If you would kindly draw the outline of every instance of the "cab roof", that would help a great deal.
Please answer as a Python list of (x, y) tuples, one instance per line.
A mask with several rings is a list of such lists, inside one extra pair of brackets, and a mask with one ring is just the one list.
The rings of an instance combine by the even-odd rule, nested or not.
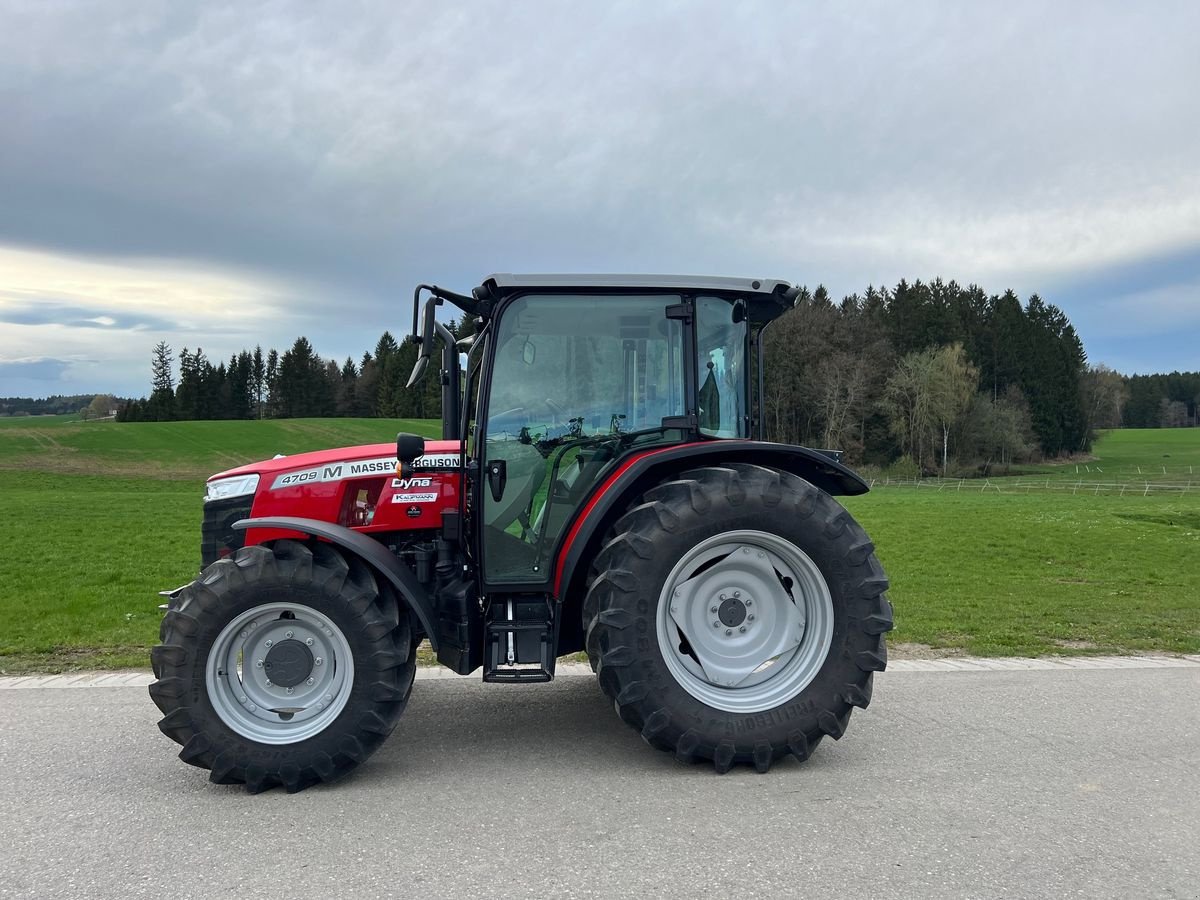
[(740, 298), (747, 302), (750, 321), (765, 324), (794, 306), (797, 292), (790, 283), (779, 279), (651, 274), (522, 274), (498, 273), (489, 276), (471, 293), (481, 304), (479, 312), (490, 316), (492, 304), (517, 293), (558, 291), (588, 293), (608, 291), (634, 292), (639, 290), (696, 294), (708, 294)]
[(790, 283), (780, 279), (651, 274), (524, 274), (496, 273), (484, 280), (482, 287), (498, 296), (522, 290), (571, 289), (613, 289), (626, 290), (644, 288), (655, 290), (677, 290), (687, 292), (703, 292), (734, 293), (750, 295), (759, 294), (765, 298), (775, 295), (783, 295), (791, 289)]

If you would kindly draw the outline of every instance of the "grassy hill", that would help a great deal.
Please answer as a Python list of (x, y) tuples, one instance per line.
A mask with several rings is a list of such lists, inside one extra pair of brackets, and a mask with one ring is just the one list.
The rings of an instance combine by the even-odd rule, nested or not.
[(73, 415), (0, 419), (0, 468), (28, 471), (94, 473), (159, 478), (202, 478), (219, 471), (280, 453), (289, 455), (310, 450), (394, 440), (397, 431), (408, 431), (432, 437), (440, 435), (440, 422), (429, 420), (346, 419), (293, 419), (285, 420), (119, 423), (111, 421), (82, 421)]
[(1200, 484), (1200, 429), (1122, 429), (1102, 432), (1093, 449), (1092, 458), (1084, 462), (1052, 463), (1034, 467), (1022, 467), (1024, 473), (1068, 478), (1132, 480), (1147, 479), (1160, 481), (1193, 478)]

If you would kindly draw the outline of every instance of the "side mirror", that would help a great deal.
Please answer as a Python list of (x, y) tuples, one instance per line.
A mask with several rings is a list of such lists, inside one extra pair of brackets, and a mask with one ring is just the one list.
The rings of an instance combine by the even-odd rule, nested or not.
[(411, 477), (415, 460), (425, 453), (425, 440), (422, 436), (402, 432), (397, 434), (396, 445), (396, 453), (399, 464), (400, 477)]

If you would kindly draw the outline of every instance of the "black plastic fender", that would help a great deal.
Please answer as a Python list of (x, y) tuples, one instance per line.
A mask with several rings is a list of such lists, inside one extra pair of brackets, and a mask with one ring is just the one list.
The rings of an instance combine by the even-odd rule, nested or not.
[(869, 491), (869, 485), (853, 471), (823, 452), (799, 446), (748, 440), (721, 439), (684, 444), (662, 450), (653, 450), (637, 458), (630, 464), (619, 466), (581, 511), (582, 521), (575, 522), (565, 545), (561, 548), (554, 593), (561, 602), (580, 586), (574, 582), (586, 576), (592, 557), (608, 527), (628, 506), (630, 499), (670, 476), (685, 469), (735, 462), (753, 464), (785, 471), (803, 478), (830, 495), (859, 495)]
[(298, 532), (330, 541), (361, 559), (373, 569), (385, 577), (401, 595), (415, 614), (434, 651), (438, 650), (438, 635), (435, 627), (436, 617), (432, 599), (427, 591), (416, 578), (415, 574), (381, 544), (369, 536), (337, 524), (304, 518), (279, 516), (238, 520), (232, 527), (237, 530), (245, 530), (254, 528), (279, 529)]

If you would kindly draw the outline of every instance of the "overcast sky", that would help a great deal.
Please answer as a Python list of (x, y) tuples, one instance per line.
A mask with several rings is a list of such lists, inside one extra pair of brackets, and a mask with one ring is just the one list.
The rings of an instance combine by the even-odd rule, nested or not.
[(303, 333), (325, 357), (361, 356), (385, 329), (405, 331), (414, 283), (427, 280), (465, 291), (493, 271), (625, 271), (767, 276), (827, 287), (836, 296), (899, 280), (938, 277), (1041, 296), (1067, 311), (1092, 359), (1128, 372), (1200, 369), (1200, 3), (907, 3), (425, 2), (188, 3), (164, 2), (43, 3), (0, 0), (0, 397), (95, 392), (147, 394), (151, 348), (159, 339), (221, 358), (256, 343), (284, 350)]

